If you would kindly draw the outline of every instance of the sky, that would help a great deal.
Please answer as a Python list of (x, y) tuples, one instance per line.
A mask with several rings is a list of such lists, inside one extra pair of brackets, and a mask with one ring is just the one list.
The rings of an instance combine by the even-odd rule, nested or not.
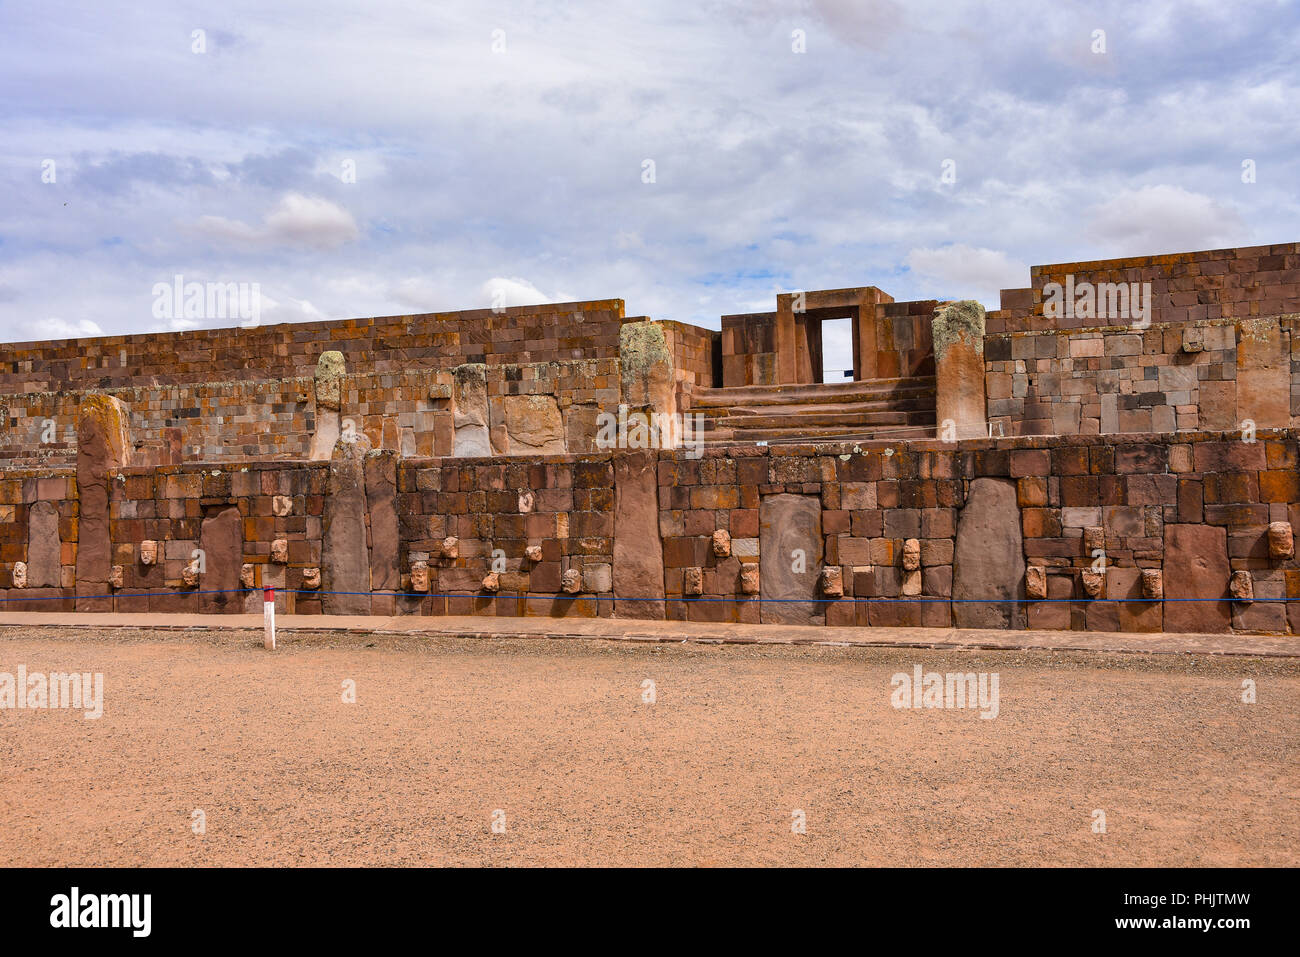
[[(625, 299), (627, 313), (718, 328), (721, 314), (773, 310), (778, 292), (875, 284), (897, 298), (974, 298), (996, 308), (999, 289), (1029, 285), (1029, 265), (1300, 240), (1300, 12), (1291, 0), (1073, 3), (660, 0), (650, 2), (430, 2), (305, 0), (0, 3), (0, 340), (11, 342), (235, 325), (228, 317), (170, 315), (160, 283), (256, 283), (262, 324), (608, 298)], [(828, 368), (849, 365), (847, 336), (837, 331), (826, 342)]]

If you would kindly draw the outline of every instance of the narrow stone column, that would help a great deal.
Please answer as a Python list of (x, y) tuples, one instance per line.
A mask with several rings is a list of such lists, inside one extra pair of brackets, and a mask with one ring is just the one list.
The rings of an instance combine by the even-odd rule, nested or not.
[(987, 436), (987, 419), (985, 397), (985, 371), (983, 355), (985, 328), (985, 309), (977, 302), (967, 300), (946, 304), (935, 313), (932, 322), (932, 333), (936, 370), (936, 427), (939, 439), (954, 440)]
[(362, 432), (349, 431), (336, 442), (330, 462), (327, 492), (323, 512), (322, 537), (322, 609), (326, 614), (367, 615), (371, 613), (371, 571), (366, 524), (367, 501), (366, 496), (365, 457), (370, 448), (370, 441)]
[(400, 453), (390, 449), (368, 451), (364, 459), (366, 497), (369, 514), (370, 542), (370, 574), (372, 591), (400, 591), (399, 544), (399, 523), (396, 504), (397, 494), (397, 476), (400, 465)]
[(639, 442), (635, 435), (639, 429), (633, 416), (646, 416), (645, 428), (657, 423), (659, 436), (653, 447), (664, 449), (677, 448), (680, 438), (678, 424), (675, 375), (672, 358), (662, 326), (651, 321), (625, 323), (620, 330), (620, 361), (622, 404), (626, 406), (628, 447), (650, 447)]
[(341, 381), (346, 373), (344, 357), (340, 351), (325, 351), (320, 355), (315, 376), (315, 425), (309, 457), (314, 461), (325, 461), (331, 458), (335, 444), (340, 434)]
[(659, 528), (657, 452), (652, 449), (613, 455), (615, 495), (613, 562), (613, 586), (616, 616), (626, 618), (661, 619), (665, 617), (665, 592), (663, 550)]
[(103, 394), (93, 393), (86, 397), (79, 411), (76, 473), (79, 502), (78, 539), (76, 562), (76, 610), (80, 612), (112, 612), (113, 598), (94, 597), (109, 595), (112, 563), (112, 546), (110, 530), (110, 472), (128, 465), (130, 456), (129, 419), (127, 407), (117, 399)]

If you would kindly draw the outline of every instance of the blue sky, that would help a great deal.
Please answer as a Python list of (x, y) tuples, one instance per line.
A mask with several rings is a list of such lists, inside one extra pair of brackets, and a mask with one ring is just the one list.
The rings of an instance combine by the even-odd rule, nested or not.
[[(154, 318), (153, 285), (173, 280), (259, 283), (263, 323), (485, 307), (499, 288), (509, 303), (623, 297), (629, 313), (717, 327), (720, 314), (773, 308), (778, 291), (876, 284), (898, 298), (977, 298), (994, 305), (999, 287), (1027, 285), (1029, 264), (1300, 240), (1300, 19), (1295, 2), (993, 3), (729, 2), (467, 3), (297, 1), (0, 4), (0, 192), (0, 337), (7, 341), (231, 324)], [(842, 363), (847, 343), (831, 343), (827, 364)], [(1243, 161), (1254, 160), (1256, 182), (1242, 182)]]

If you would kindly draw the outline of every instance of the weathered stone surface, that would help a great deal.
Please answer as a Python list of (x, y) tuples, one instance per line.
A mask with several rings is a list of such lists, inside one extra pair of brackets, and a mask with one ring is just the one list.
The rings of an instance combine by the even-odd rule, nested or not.
[(1236, 601), (1249, 602), (1254, 600), (1253, 580), (1250, 572), (1246, 570), (1239, 570), (1232, 573), (1229, 585), (1229, 596)]
[(825, 597), (832, 598), (838, 598), (843, 596), (843, 586), (842, 569), (838, 566), (826, 566), (822, 568), (820, 579), (820, 590)]
[(13, 587), (18, 588), (26, 588), (28, 584), (28, 567), (26, 562), (19, 561), (14, 563), (12, 571), (12, 577)]
[(525, 548), (525, 558), (530, 562), (536, 563), (541, 561), (543, 557), (543, 550), (541, 545), (530, 545)]
[(400, 589), (399, 549), (400, 545), (399, 524), (396, 506), (397, 490), (397, 477), (400, 455), (396, 450), (384, 449), (367, 452), (364, 463), (367, 507), (369, 515), (371, 590), (376, 591), (396, 591)]
[(583, 566), (583, 587), (586, 592), (597, 594), (610, 592), (612, 588), (612, 568), (609, 563), (599, 562), (589, 562)]
[(1289, 339), (1282, 334), (1279, 318), (1245, 319), (1237, 323), (1236, 377), (1237, 387), (1237, 422), (1252, 421), (1257, 428), (1287, 428), (1290, 420), (1290, 355), (1286, 346)]
[(449, 560), (456, 560), (459, 556), (459, 540), (454, 536), (448, 536), (441, 542), (441, 558)]
[(508, 436), (510, 454), (532, 454), (539, 455), (562, 454), (566, 452), (565, 431), (563, 420), (554, 396), (548, 395), (506, 395), (501, 398), (505, 429)]
[(430, 585), (429, 569), (427, 561), (416, 561), (411, 564), (410, 577), (410, 590), (413, 592), (428, 592)]
[(1081, 582), (1084, 593), (1091, 599), (1099, 599), (1104, 597), (1106, 578), (1106, 572), (1089, 568), (1082, 569), (1081, 576)]
[(906, 597), (913, 597), (921, 595), (923, 590), (924, 580), (920, 568), (904, 571), (901, 587), (901, 594)]
[(1164, 627), (1166, 631), (1220, 633), (1229, 631), (1230, 605), (1224, 598), (1230, 573), (1226, 529), (1222, 527), (1186, 524), (1169, 524), (1165, 526), (1164, 559), (1164, 584), (1166, 597), (1172, 599), (1210, 599), (1203, 601), (1166, 601), (1164, 613)]
[(341, 406), (341, 382), (346, 373), (346, 366), (343, 354), (335, 349), (322, 352), (318, 360), (314, 380), (316, 405), (318, 409), (326, 409), (339, 410)]
[(983, 351), (985, 331), (985, 311), (982, 305), (972, 300), (949, 303), (937, 311), (931, 321), (936, 371), (936, 419), (941, 439), (979, 438), (986, 435), (985, 370)]
[(653, 450), (637, 450), (613, 455), (615, 502), (612, 582), (615, 601), (615, 614), (620, 617), (661, 619), (665, 616), (663, 551), (659, 544), (659, 513), (657, 467), (657, 453)]
[(518, 500), (518, 508), (520, 514), (528, 514), (532, 512), (535, 505), (535, 497), (532, 491), (528, 489), (524, 489), (519, 491)]
[(327, 614), (368, 615), (371, 610), (370, 564), (366, 530), (365, 456), (370, 450), (370, 442), (364, 433), (356, 432), (341, 437), (335, 446), (330, 462), (327, 490), (322, 517), (322, 609)]
[(243, 524), (238, 506), (229, 506), (210, 511), (201, 523), (200, 546), (204, 554), (203, 593), (199, 595), (199, 612), (210, 614), (238, 614), (243, 612), (243, 597), (240, 593), (240, 575), (243, 565)]
[(39, 501), (32, 504), (29, 511), (27, 562), (27, 576), (29, 588), (59, 587), (61, 575), (61, 544), (58, 513), (52, 502)]
[(1270, 523), (1268, 529), (1269, 558), (1276, 561), (1288, 560), (1294, 557), (1294, 537), (1293, 528), (1290, 522), (1279, 521)]
[(486, 386), (486, 366), (477, 362), (458, 366), (453, 371), (453, 420), (454, 434), (453, 455), (460, 457), (491, 456), (493, 452), (488, 429), (490, 416)]
[(278, 564), (286, 564), (288, 561), (288, 543), (286, 539), (280, 538), (272, 540), (271, 553), (271, 561)]
[(182, 573), (182, 580), (184, 587), (190, 588), (194, 588), (199, 585), (201, 573), (198, 559), (196, 558), (184, 566)]
[(623, 391), (623, 402), (631, 415), (659, 412), (661, 424), (668, 426), (667, 433), (659, 435), (659, 446), (663, 449), (675, 449), (680, 438), (676, 433), (677, 389), (667, 338), (658, 322), (624, 322), (619, 331), (619, 366)]
[(157, 558), (157, 542), (152, 540), (145, 540), (140, 543), (139, 550), (139, 561), (142, 566), (151, 566), (156, 564)]
[(921, 567), (921, 548), (919, 539), (912, 538), (905, 540), (903, 549), (902, 560), (904, 570), (909, 571), (915, 571)]
[(562, 576), (561, 585), (561, 590), (567, 594), (577, 594), (581, 592), (582, 588), (582, 575), (578, 569), (572, 568), (565, 571)]
[(255, 587), (256, 579), (255, 565), (249, 563), (245, 563), (241, 565), (240, 582), (245, 589), (251, 589)]
[(953, 618), (955, 627), (980, 628), (1023, 628), (1026, 614), (1023, 609), (1025, 564), (1015, 482), (1007, 479), (980, 476), (971, 481), (969, 495), (959, 517), (954, 551)]
[(293, 511), (293, 501), (289, 496), (283, 495), (274, 495), (272, 505), (273, 514), (278, 517), (288, 516)]
[(1162, 570), (1158, 569), (1142, 569), (1141, 578), (1142, 596), (1147, 599), (1155, 601), (1162, 600), (1164, 595)]
[(761, 590), (760, 569), (758, 564), (752, 563), (745, 563), (741, 568), (739, 581), (741, 593), (747, 595), (760, 594)]
[(1030, 566), (1026, 569), (1025, 584), (1025, 592), (1027, 600), (1042, 600), (1047, 598), (1047, 584), (1045, 568), (1038, 566)]
[(1190, 326), (1185, 328), (1182, 333), (1181, 350), (1185, 353), (1193, 354), (1204, 351), (1204, 331), (1200, 327)]
[(127, 407), (115, 398), (99, 393), (89, 393), (82, 402), (78, 420), (76, 477), (79, 500), (78, 543), (76, 558), (76, 611), (109, 612), (113, 607), (112, 598), (107, 596), (112, 560), (109, 509), (110, 496), (109, 473), (130, 463)]
[[(818, 569), (823, 563), (823, 543), (820, 499), (814, 495), (772, 494), (763, 497), (760, 503), (760, 524), (761, 598), (760, 620), (764, 623), (810, 624), (824, 622), (823, 607), (817, 600)], [(742, 585), (746, 569), (758, 567), (749, 562), (742, 569)]]
[(481, 580), (481, 586), (483, 590), (491, 593), (497, 593), (500, 589), (500, 575), (496, 572), (490, 572)]
[(699, 596), (703, 594), (703, 571), (702, 567), (696, 566), (685, 568), (683, 574), (683, 594), (690, 596)]
[(321, 582), (321, 573), (318, 567), (303, 568), (302, 587), (306, 589), (319, 589)]
[(712, 533), (711, 542), (712, 551), (715, 556), (724, 558), (729, 557), (732, 553), (732, 545), (730, 535), (728, 531), (723, 529), (717, 529)]
[(1100, 549), (1104, 550), (1105, 546), (1105, 529), (1100, 526), (1092, 526), (1084, 528), (1082, 538), (1083, 542), (1084, 554), (1089, 557), (1093, 556), (1094, 551)]

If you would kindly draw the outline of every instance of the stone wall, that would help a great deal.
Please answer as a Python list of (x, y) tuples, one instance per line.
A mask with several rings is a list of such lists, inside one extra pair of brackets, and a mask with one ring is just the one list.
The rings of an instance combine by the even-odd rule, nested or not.
[(249, 329), (229, 328), (0, 345), (0, 394), (304, 377), (313, 375), (321, 352), (339, 350), (350, 368), (377, 373), (401, 372), (412, 367), (449, 368), (460, 363), (525, 364), (592, 358), (616, 358), (624, 306), (622, 299), (580, 302), (405, 316), (272, 325)]
[[(377, 614), (663, 615), (679, 620), (1152, 631), (1288, 632), (1300, 629), (1300, 577), (1290, 531), (1300, 518), (1300, 456), (1294, 431), (1262, 430), (1253, 443), (1231, 433), (1056, 437), (717, 449), (696, 460), (676, 451), (543, 456), (527, 461), (410, 458), (339, 441), (331, 461), (113, 466), (111, 448), (78, 469), (9, 469), (0, 474), (0, 588), (11, 609), (52, 610), (71, 606), (50, 599), (76, 595), (87, 529), (104, 528), (105, 592), (117, 610), (230, 612), (257, 606), (258, 593), (217, 600), (200, 594), (213, 588), (278, 587), (283, 608), (305, 614), (329, 610), (319, 593), (350, 575), (372, 584), (366, 607)], [(347, 554), (325, 548), (329, 521), (356, 523)], [(86, 498), (82, 471), (107, 476), (107, 506)], [(207, 568), (194, 575), (195, 549), (203, 551)]]
[(1292, 332), (1297, 315), (1239, 320), (1224, 319), (1160, 324), (1141, 330), (1128, 325), (987, 335), (984, 348), (989, 421), (996, 435), (1101, 434), (1240, 429), (1249, 422), (1259, 429), (1300, 425), (1293, 384), (1300, 375), (1300, 354)]
[[(313, 376), (282, 379), (146, 386), (103, 390), (126, 404), (137, 464), (170, 465), (186, 461), (231, 462), (309, 458), (318, 421)], [(339, 380), (341, 413), (378, 448), (392, 448), (410, 456), (449, 455), (452, 451), (451, 369), (413, 369), (382, 373), (348, 373)], [(481, 367), (491, 418), (500, 424), (496, 452), (509, 454), (509, 426), (517, 423), (512, 396), (549, 396), (562, 450), (588, 451), (594, 448), (595, 418), (600, 411), (616, 412), (619, 401), (619, 371), (617, 357)], [(0, 432), (0, 459), (11, 466), (72, 464), (76, 455), (76, 420), (87, 391), (0, 395), (0, 411), (6, 427)]]

